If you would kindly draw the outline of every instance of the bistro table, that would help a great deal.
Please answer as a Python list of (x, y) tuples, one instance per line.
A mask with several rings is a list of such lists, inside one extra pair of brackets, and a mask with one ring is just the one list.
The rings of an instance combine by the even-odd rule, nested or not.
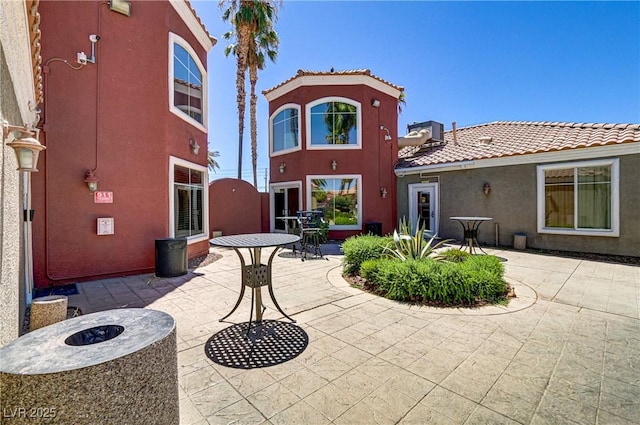
[(471, 217), (450, 217), (450, 219), (458, 221), (463, 226), (463, 240), (460, 249), (463, 249), (464, 245), (468, 246), (470, 254), (474, 254), (475, 247), (476, 247), (485, 254), (487, 253), (480, 247), (477, 237), (478, 235), (478, 228), (482, 222), (492, 220), (492, 218), (486, 217), (479, 217), (473, 216)]
[[(276, 253), (286, 245), (297, 242), (300, 238), (296, 235), (277, 233), (260, 233), (256, 234), (245, 234), (217, 237), (210, 240), (210, 244), (214, 246), (233, 248), (241, 261), (242, 275), (242, 283), (239, 297), (232, 311), (218, 321), (223, 321), (233, 313), (239, 306), (247, 286), (252, 287), (252, 299), (247, 338), (251, 329), (251, 323), (255, 304), (257, 326), (255, 330), (258, 334), (262, 326), (262, 315), (265, 308), (262, 302), (261, 286), (267, 286), (272, 301), (279, 312), (288, 319), (295, 323), (295, 320), (290, 317), (281, 309), (274, 296), (272, 285), (272, 264)], [(261, 263), (261, 248), (275, 247), (268, 260), (266, 265)], [(239, 250), (243, 248), (248, 248), (252, 264), (246, 264), (244, 257)]]

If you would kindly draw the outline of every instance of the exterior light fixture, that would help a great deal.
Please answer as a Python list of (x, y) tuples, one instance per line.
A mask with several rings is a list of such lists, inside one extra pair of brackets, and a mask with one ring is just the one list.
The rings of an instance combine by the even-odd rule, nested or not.
[(200, 147), (200, 146), (195, 140), (191, 139), (189, 142), (193, 154), (196, 155), (198, 154)]
[(486, 182), (483, 187), (483, 191), (485, 195), (488, 195), (491, 189), (490, 183)]
[(280, 173), (284, 173), (285, 171), (286, 165), (284, 162), (280, 164), (279, 169)]
[(382, 187), (381, 189), (380, 187), (380, 193), (382, 198), (386, 198), (387, 192), (386, 188)]
[(86, 175), (84, 181), (87, 185), (91, 193), (97, 191), (99, 179), (95, 176), (95, 170), (90, 170), (86, 172)]
[(371, 106), (376, 107), (374, 108), (379, 108), (381, 103), (380, 100), (376, 99), (372, 99), (371, 104)]
[(130, 16), (131, 12), (131, 3), (130, 1), (122, 0), (110, 0), (109, 3), (109, 9), (112, 11), (122, 14), (126, 16)]
[(37, 165), (39, 153), (46, 148), (37, 139), (33, 138), (34, 132), (25, 125), (23, 127), (10, 125), (5, 122), (2, 124), (3, 130), (3, 141), (7, 138), (12, 131), (14, 140), (6, 145), (14, 149), (18, 164), (18, 170), (28, 172), (37, 172)]
[(383, 125), (381, 125), (380, 128), (380, 130), (385, 131), (385, 133), (386, 133), (384, 137), (385, 141), (390, 141), (392, 138), (388, 129)]
[(331, 167), (334, 172), (337, 168), (337, 164), (338, 165), (335, 159), (331, 162)]

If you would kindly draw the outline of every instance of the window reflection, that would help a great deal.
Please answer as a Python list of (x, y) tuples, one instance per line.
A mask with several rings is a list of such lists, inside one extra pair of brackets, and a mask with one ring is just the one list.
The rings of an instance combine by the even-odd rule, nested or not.
[(331, 179), (311, 179), (311, 193), (312, 209), (323, 212), (325, 221), (332, 225), (358, 225), (358, 212), (357, 205), (359, 181), (357, 178), (335, 178)]
[(280, 111), (273, 119), (272, 126), (273, 152), (276, 152), (297, 147), (299, 142), (299, 131), (298, 110), (294, 108), (290, 108)]
[(174, 42), (174, 76), (174, 105), (199, 123), (203, 123), (202, 86), (202, 74), (194, 60), (184, 47)]
[(358, 145), (357, 137), (358, 115), (356, 106), (343, 102), (331, 101), (311, 107), (311, 145)]

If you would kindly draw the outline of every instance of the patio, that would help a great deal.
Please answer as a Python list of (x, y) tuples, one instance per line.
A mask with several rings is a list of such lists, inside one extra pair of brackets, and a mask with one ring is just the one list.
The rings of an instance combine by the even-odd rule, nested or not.
[[(280, 305), (309, 336), (309, 345), (299, 357), (277, 366), (246, 370), (227, 368), (211, 362), (204, 353), (204, 344), (216, 332), (248, 319), (250, 300), (245, 298), (236, 312), (223, 323), (217, 321), (230, 311), (238, 297), (240, 277), (238, 256), (230, 249), (212, 248), (223, 258), (178, 278), (159, 279), (149, 275), (94, 281), (78, 285), (80, 294), (69, 296), (69, 305), (80, 307), (85, 314), (120, 307), (148, 307), (170, 313), (177, 321), (181, 425), (237, 424), (521, 424), (566, 423), (591, 424), (640, 424), (640, 267), (538, 255), (525, 252), (487, 249), (488, 253), (505, 258), (506, 275), (518, 295), (508, 306), (473, 309), (441, 309), (404, 305), (353, 289), (342, 279), (338, 246), (322, 246), (327, 260), (295, 260), (287, 249), (274, 259), (274, 290)], [(265, 320), (282, 318), (266, 299)]]

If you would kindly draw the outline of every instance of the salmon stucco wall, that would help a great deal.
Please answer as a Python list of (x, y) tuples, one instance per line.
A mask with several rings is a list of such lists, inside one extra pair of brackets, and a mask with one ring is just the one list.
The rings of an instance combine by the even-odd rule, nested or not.
[[(34, 265), (36, 286), (47, 286), (108, 276), (153, 272), (155, 264), (155, 239), (170, 237), (172, 228), (170, 213), (176, 206), (170, 204), (170, 156), (207, 169), (207, 133), (169, 111), (169, 33), (177, 34), (191, 46), (206, 68), (206, 51), (169, 2), (134, 2), (130, 17), (109, 11), (108, 3), (97, 1), (49, 1), (40, 3), (45, 94), (43, 134), (47, 148), (43, 155), (41, 172), (33, 180), (33, 204), (37, 219), (34, 223)], [(99, 180), (98, 190), (113, 193), (113, 203), (96, 203), (84, 180), (86, 171), (94, 169)], [(95, 61), (79, 68), (75, 61), (76, 52), (83, 51), (90, 55), (89, 34), (98, 34), (100, 39), (95, 46)], [(97, 235), (97, 218), (114, 218), (114, 235)], [(189, 256), (208, 251), (208, 240), (189, 241)], [(189, 140), (195, 141), (202, 147), (197, 155), (192, 152)]]
[(261, 233), (263, 229), (263, 221), (262, 217), (263, 203), (261, 195), (251, 184), (243, 180), (227, 178), (213, 181), (209, 185), (209, 227), (212, 232), (221, 231), (223, 235), (231, 235), (249, 233)]

